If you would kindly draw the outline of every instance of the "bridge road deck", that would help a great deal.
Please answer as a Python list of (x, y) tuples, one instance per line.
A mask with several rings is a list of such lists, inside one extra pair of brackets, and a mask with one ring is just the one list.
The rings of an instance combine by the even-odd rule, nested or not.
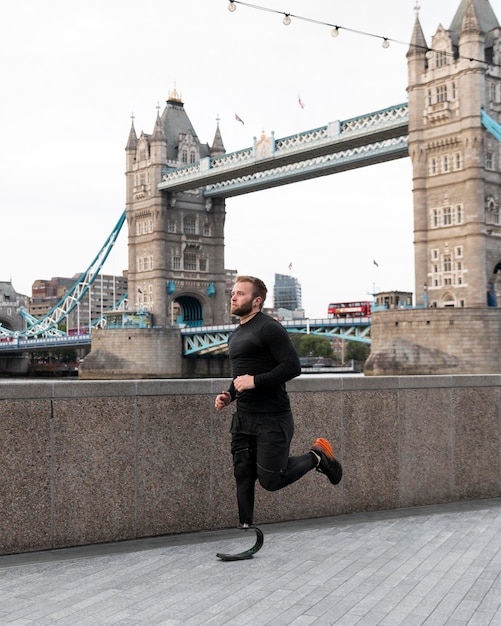
[(392, 511), (363, 513), (261, 526), (265, 534), (265, 546), (252, 560), (226, 563), (216, 560), (215, 552), (232, 550), (252, 541), (251, 536), (234, 529), (0, 557), (0, 624), (31, 625), (186, 625), (335, 625), (474, 625), (501, 624), (501, 498)]

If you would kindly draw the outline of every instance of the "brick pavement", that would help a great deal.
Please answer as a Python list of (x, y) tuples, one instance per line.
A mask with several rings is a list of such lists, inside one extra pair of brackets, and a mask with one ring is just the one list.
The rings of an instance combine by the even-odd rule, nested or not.
[(250, 561), (223, 563), (215, 558), (215, 552), (245, 549), (253, 542), (253, 534), (232, 530), (199, 533), (20, 555), (0, 556), (0, 624), (31, 625), (197, 625), (307, 626), (358, 625), (501, 625), (501, 498), (400, 510), (349, 515), (261, 526), (266, 537), (263, 549)]

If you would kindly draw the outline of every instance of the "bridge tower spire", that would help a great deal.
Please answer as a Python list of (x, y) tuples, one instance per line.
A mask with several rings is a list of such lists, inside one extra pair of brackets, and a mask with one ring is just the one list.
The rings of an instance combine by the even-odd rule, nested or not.
[(201, 143), (187, 114), (180, 94), (174, 89), (169, 95), (163, 112), (159, 105), (152, 134), (141, 132), (137, 137), (133, 122), (126, 148), (126, 211), (128, 226), (128, 277), (130, 310), (147, 310), (153, 314), (153, 324), (157, 327), (167, 327), (173, 324), (184, 323), (189, 325), (220, 324), (224, 322), (225, 304), (224, 239), (225, 199), (205, 200), (202, 189), (172, 193), (159, 190), (158, 186), (167, 168), (188, 167), (211, 155), (225, 153), (218, 122), (214, 147)]
[(501, 28), (488, 0), (462, 0), (448, 30), (440, 24), (428, 48), (417, 14), (410, 48), (408, 52), (409, 149), (413, 170), (415, 264), (416, 303), (434, 307), (482, 307), (497, 302), (501, 307), (501, 272), (497, 271), (501, 264), (501, 168), (499, 144), (481, 125), (481, 108), (498, 122), (501, 114)]

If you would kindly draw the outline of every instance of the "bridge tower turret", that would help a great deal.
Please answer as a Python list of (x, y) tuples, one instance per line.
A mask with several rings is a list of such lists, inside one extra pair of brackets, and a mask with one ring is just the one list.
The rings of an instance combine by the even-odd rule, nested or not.
[[(225, 305), (224, 238), (225, 204), (224, 199), (208, 201), (203, 197), (203, 188), (176, 193), (161, 192), (158, 187), (167, 168), (188, 167), (213, 154), (211, 146), (201, 143), (184, 109), (184, 103), (175, 88), (170, 94), (162, 114), (159, 106), (152, 135), (142, 132), (137, 136), (133, 122), (126, 148), (126, 211), (128, 226), (128, 266), (129, 310), (149, 310), (153, 315), (153, 324), (158, 327), (166, 327), (176, 323), (195, 324), (220, 324), (224, 322)], [(218, 122), (213, 150), (217, 154), (225, 154)]]
[(439, 26), (428, 48), (417, 15), (410, 47), (408, 51), (409, 148), (413, 169), (415, 268), (415, 287), (417, 304), (435, 307), (483, 307), (501, 302), (501, 230), (501, 168), (499, 142), (482, 127), (481, 108), (498, 122), (501, 110), (501, 31), (499, 23), (488, 0), (462, 0), (449, 29)]

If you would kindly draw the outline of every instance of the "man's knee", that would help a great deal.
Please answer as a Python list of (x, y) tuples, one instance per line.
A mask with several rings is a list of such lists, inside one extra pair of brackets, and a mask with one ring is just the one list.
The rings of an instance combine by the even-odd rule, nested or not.
[(280, 489), (284, 486), (284, 479), (282, 471), (278, 472), (274, 472), (260, 469), (259, 467), (258, 473), (258, 477), (259, 483), (265, 490), (270, 491), (276, 491)]
[(237, 450), (233, 452), (233, 456), (234, 476), (237, 481), (250, 480), (255, 481), (257, 477), (256, 473), (255, 458), (254, 452), (251, 449), (247, 448), (245, 449)]

